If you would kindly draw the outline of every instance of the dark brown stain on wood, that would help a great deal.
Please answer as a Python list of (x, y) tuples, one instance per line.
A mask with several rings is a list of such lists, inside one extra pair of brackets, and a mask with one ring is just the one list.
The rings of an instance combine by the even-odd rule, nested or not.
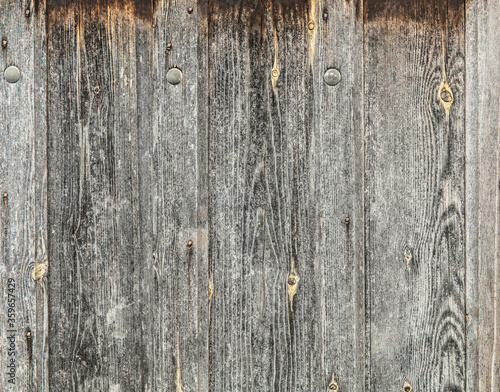
[[(450, 22), (456, 26), (462, 24), (464, 19), (466, 2), (472, 0), (369, 0), (365, 0), (363, 5), (364, 17), (364, 22), (375, 22), (378, 20), (386, 20), (390, 19), (404, 22), (413, 21), (418, 23), (423, 22), (436, 22), (444, 26), (446, 24)], [(358, 16), (360, 8), (357, 7)]]
[(270, 14), (273, 23), (291, 21), (297, 22), (303, 19), (307, 24), (307, 17), (308, 13), (313, 7), (310, 0), (209, 0), (209, 19), (213, 19), (220, 14), (231, 12), (235, 14), (236, 22), (240, 23), (242, 18), (242, 13), (251, 13), (248, 21), (249, 25), (261, 26), (263, 30), (263, 24), (268, 14)]
[[(46, 0), (47, 14), (51, 15), (53, 14), (58, 15), (74, 8), (84, 10), (87, 14), (100, 13), (105, 14), (110, 10), (118, 10), (124, 13), (128, 13), (132, 17), (136, 17), (147, 22), (153, 22), (156, 0)], [(40, 3), (44, 0), (35, 0), (35, 11), (38, 15), (38, 11), (40, 8)]]

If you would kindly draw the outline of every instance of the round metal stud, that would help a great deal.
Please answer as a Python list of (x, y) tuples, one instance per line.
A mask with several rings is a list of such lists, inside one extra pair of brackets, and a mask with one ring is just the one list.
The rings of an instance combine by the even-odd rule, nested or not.
[(4, 77), (7, 82), (11, 83), (15, 83), (19, 80), (21, 76), (20, 71), (17, 67), (13, 66), (10, 66), (5, 69), (4, 73)]
[(341, 75), (339, 71), (337, 69), (331, 68), (326, 71), (324, 75), (324, 79), (325, 83), (331, 86), (337, 85), (341, 80)]
[(182, 79), (182, 72), (180, 69), (176, 68), (171, 68), (167, 73), (167, 81), (172, 85), (177, 85), (181, 83)]

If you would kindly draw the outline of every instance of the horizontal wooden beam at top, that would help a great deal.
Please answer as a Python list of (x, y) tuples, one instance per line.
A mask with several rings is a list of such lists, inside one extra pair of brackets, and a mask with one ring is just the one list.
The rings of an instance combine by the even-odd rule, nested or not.
[[(164, 0), (48, 1), (28, 3), (0, 0), (1, 69), (14, 64), (22, 71), (18, 84), (0, 83), (2, 102), (0, 133), (0, 184), (2, 192), (0, 284), (7, 304), (5, 277), (15, 274), (23, 281), (18, 303), (23, 320), (17, 324), (17, 390), (172, 390), (181, 391), (386, 389), (490, 391), (498, 379), (497, 197), (498, 187), (496, 92), (497, 36), (494, 19), (499, 12), (499, 0), (399, 1), (220, 0), (170, 3)], [(339, 85), (325, 84), (324, 72), (333, 68), (341, 73)], [(167, 83), (167, 73), (174, 66), (182, 72), (179, 86)], [(7, 336), (2, 328), (0, 365), (5, 368)], [(1, 372), (0, 390), (7, 380)]]

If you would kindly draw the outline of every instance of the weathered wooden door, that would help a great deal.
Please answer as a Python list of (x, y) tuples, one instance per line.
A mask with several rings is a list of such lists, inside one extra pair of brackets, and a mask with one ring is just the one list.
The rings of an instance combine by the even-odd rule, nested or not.
[(499, 252), (500, 144), (500, 51), (500, 0), (0, 0), (1, 71), (0, 92), (0, 291), (0, 391), (215, 391), (370, 391), (457, 392), (498, 391), (500, 380), (500, 260)]

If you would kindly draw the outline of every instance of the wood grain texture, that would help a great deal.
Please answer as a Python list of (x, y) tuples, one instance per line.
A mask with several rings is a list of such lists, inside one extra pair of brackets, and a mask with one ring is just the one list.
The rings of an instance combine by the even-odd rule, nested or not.
[(152, 252), (146, 254), (149, 233), (144, 230), (151, 211), (142, 209), (143, 186), (150, 186), (143, 177), (144, 138), (151, 138), (143, 110), (150, 106), (152, 90), (138, 91), (138, 85), (151, 82), (147, 72), (144, 80), (142, 62), (151, 50), (151, 26), (138, 19), (126, 8), (97, 7), (90, 11), (77, 3), (62, 10), (49, 1), (48, 6), (48, 89), (49, 235), (49, 257), (51, 264), (49, 291), (50, 329), (50, 389), (61, 391), (153, 391), (153, 367), (151, 285), (153, 277)]
[[(332, 383), (342, 391), (390, 391), (469, 392), (497, 391), (500, 377), (499, 201), (500, 183), (498, 66), (500, 59), (499, 0), (209, 0), (43, 0), (26, 1), (0, 0), (0, 37), (8, 43), (0, 52), (0, 69), (12, 64), (21, 68), (21, 81), (12, 85), (0, 80), (0, 346), (0, 391), (327, 391)], [(8, 330), (7, 324), (8, 278), (16, 279), (16, 386), (7, 384)], [(343, 74), (339, 86), (327, 86), (322, 78), (326, 69), (335, 67)], [(183, 72), (182, 82), (174, 87), (166, 82), (167, 71), (174, 66)]]
[[(247, 1), (231, 6), (212, 3), (209, 12), (209, 118), (210, 168), (209, 198), (210, 278), (213, 292), (210, 304), (210, 390), (308, 391), (327, 389), (334, 373), (336, 382), (348, 389), (363, 386), (363, 356), (362, 193), (362, 106), (349, 107), (350, 100), (362, 98), (362, 42), (361, 25), (355, 22), (356, 9), (341, 2), (324, 4), (257, 2)], [(345, 71), (345, 83), (335, 88), (325, 86), (322, 79), (325, 67), (336, 66)], [(325, 23), (322, 19), (322, 6), (330, 10), (331, 20)], [(334, 50), (334, 44), (343, 41), (346, 49)], [(345, 217), (351, 217), (351, 224), (345, 225)]]
[(467, 5), (466, 30), (467, 76), (466, 80), (467, 146), (466, 156), (467, 192), (467, 318), (467, 391), (496, 391), (500, 382), (500, 303), (499, 219), (500, 158), (499, 153), (499, 107), (500, 97), (498, 85), (499, 75), (500, 48), (499, 43), (500, 33), (497, 17), (500, 13), (500, 1), (475, 1)]
[[(152, 84), (149, 89), (153, 92), (153, 123), (151, 135), (141, 129), (141, 138), (149, 138), (150, 172), (147, 186), (150, 192), (151, 210), (144, 211), (151, 214), (151, 237), (153, 241), (153, 390), (184, 392), (205, 390), (208, 369), (206, 336), (208, 291), (207, 234), (205, 225), (198, 226), (200, 220), (206, 220), (206, 187), (199, 189), (198, 180), (198, 169), (202, 172), (207, 169), (206, 154), (201, 156), (202, 162), (198, 162), (198, 105), (206, 107), (206, 101), (198, 101), (198, 21), (200, 16), (196, 7), (190, 14), (187, 9), (195, 4), (188, 1), (169, 2), (164, 1), (157, 3), (154, 33)], [(174, 86), (167, 83), (167, 71), (173, 67), (178, 67), (184, 73), (181, 84)], [(205, 139), (200, 134), (200, 149), (207, 148)], [(199, 319), (200, 308), (198, 302), (203, 305)]]
[[(2, 43), (0, 58), (1, 79), (0, 84), (0, 187), (2, 195), (0, 221), (0, 295), (2, 299), (0, 315), (0, 391), (46, 391), (48, 358), (47, 287), (46, 269), (47, 257), (46, 202), (47, 192), (45, 93), (46, 89), (45, 66), (46, 62), (44, 41), (45, 31), (45, 19), (33, 14), (34, 8), (30, 2), (9, 1), (5, 0), (0, 3), (0, 32)], [(22, 78), (15, 84), (8, 83), (3, 76), (4, 69), (10, 65), (18, 66)], [(14, 384), (9, 382), (8, 365), (15, 358)], [(13, 304), (14, 316), (8, 311), (8, 303)], [(15, 287), (8, 285), (9, 279), (13, 279)]]
[[(465, 160), (464, 97), (465, 59), (464, 18), (449, 13), (465, 8), (439, 1), (409, 2), (396, 13), (390, 6), (374, 20), (369, 16), (381, 3), (376, 0), (365, 0), (364, 8), (366, 156), (365, 183), (366, 238), (367, 314), (370, 354), (369, 390), (400, 390), (406, 381), (414, 391), (465, 391)], [(417, 8), (417, 19), (411, 17)]]

